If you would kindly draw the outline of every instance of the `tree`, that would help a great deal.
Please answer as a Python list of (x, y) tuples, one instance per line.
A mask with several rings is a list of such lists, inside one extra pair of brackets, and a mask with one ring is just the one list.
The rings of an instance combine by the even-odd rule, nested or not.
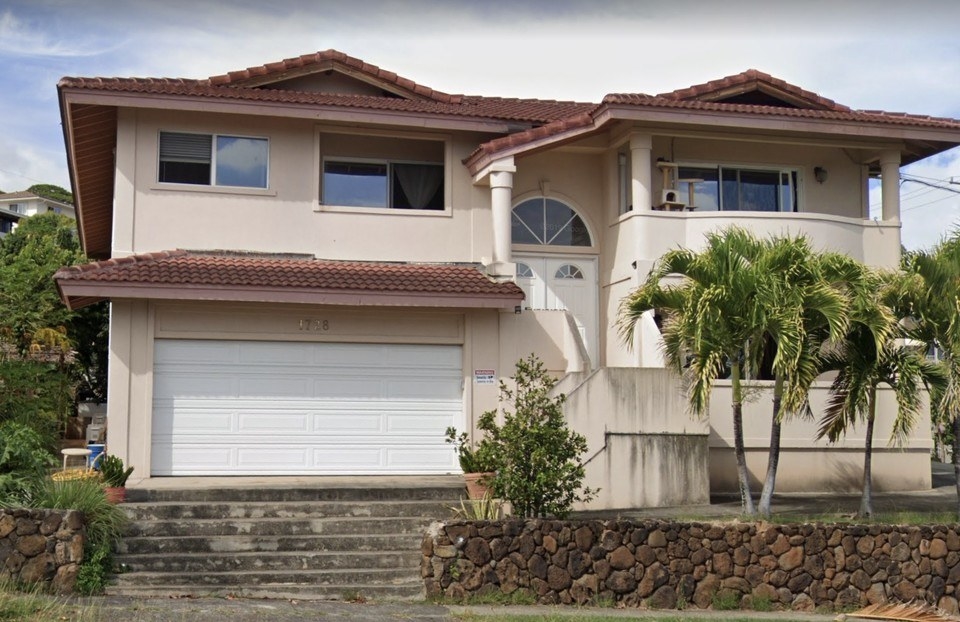
[(941, 349), (946, 381), (942, 387), (935, 387), (931, 393), (932, 411), (953, 428), (953, 442), (952, 459), (957, 482), (957, 514), (960, 518), (960, 232), (956, 231), (930, 252), (907, 253), (903, 256), (902, 267), (907, 276), (900, 284), (897, 294), (897, 302), (916, 323), (915, 332), (917, 338), (936, 345)]
[[(656, 264), (644, 283), (623, 301), (619, 321), (622, 333), (628, 341), (632, 340), (634, 328), (641, 315), (649, 309), (658, 309), (664, 317), (662, 333), (664, 353), (667, 365), (683, 377), (692, 413), (701, 417), (707, 416), (714, 381), (724, 372), (729, 371), (732, 393), (732, 414), (738, 485), (744, 514), (752, 516), (757, 512), (750, 492), (743, 436), (744, 371), (750, 371), (762, 347), (762, 337), (780, 308), (760, 299), (761, 281), (766, 277), (758, 263), (765, 250), (765, 244), (744, 229), (731, 228), (708, 234), (705, 249), (701, 252), (679, 249), (668, 252)], [(793, 347), (787, 341), (788, 320), (781, 319), (782, 330), (768, 331), (780, 361), (784, 360)], [(679, 284), (668, 280), (676, 276), (683, 277)]]
[(73, 196), (71, 192), (59, 186), (51, 184), (35, 184), (26, 190), (39, 196), (65, 203), (73, 205)]
[[(809, 411), (808, 400), (810, 387), (820, 373), (819, 360), (821, 346), (825, 342), (842, 338), (850, 321), (850, 289), (857, 290), (863, 279), (865, 267), (847, 256), (835, 253), (813, 251), (806, 236), (770, 238), (758, 262), (757, 270), (759, 274), (757, 301), (771, 308), (762, 317), (766, 319), (757, 326), (758, 336), (751, 341), (764, 344), (779, 343), (770, 366), (774, 377), (770, 441), (766, 474), (761, 493), (758, 510), (762, 516), (770, 518), (779, 462), (782, 421), (788, 416)], [(757, 370), (762, 364), (763, 351), (756, 351), (752, 357), (752, 367)]]
[[(855, 322), (845, 340), (828, 350), (823, 359), (823, 370), (838, 372), (830, 390), (831, 394), (818, 433), (818, 439), (826, 436), (834, 443), (849, 428), (862, 421), (866, 423), (862, 493), (858, 515), (864, 519), (873, 516), (872, 495), (872, 448), (877, 406), (877, 393), (880, 385), (885, 384), (893, 389), (898, 407), (890, 442), (901, 444), (906, 438), (923, 406), (922, 390), (926, 387), (941, 389), (947, 381), (942, 366), (925, 358), (925, 345), (917, 347), (907, 331), (893, 321), (893, 314), (885, 309), (886, 305), (882, 298), (885, 287), (878, 282), (874, 302), (879, 312), (890, 318), (887, 327)], [(891, 275), (886, 280), (897, 278)]]
[(539, 359), (531, 354), (527, 359), (518, 361), (513, 379), (515, 389), (510, 389), (501, 382), (501, 403), (512, 403), (513, 411), (504, 410), (502, 426), (496, 423), (496, 411), (488, 411), (481, 416), (477, 427), (486, 433), (482, 445), (493, 463), (496, 473), (489, 485), (494, 496), (510, 501), (515, 514), (524, 517), (566, 516), (575, 502), (589, 501), (596, 492), (588, 488), (580, 489), (586, 472), (580, 458), (587, 449), (586, 438), (567, 427), (562, 408), (564, 396), (550, 396), (554, 382)]
[[(59, 420), (67, 414), (69, 401), (63, 396), (72, 396), (77, 381), (84, 397), (105, 398), (106, 385), (107, 329), (106, 304), (102, 303), (74, 312), (64, 306), (58, 294), (52, 275), (61, 267), (86, 262), (77, 240), (72, 219), (52, 213), (47, 213), (23, 219), (15, 231), (0, 240), (0, 345), (5, 359), (0, 366), (0, 376), (10, 396), (24, 392), (18, 400), (0, 400), (4, 406), (0, 419), (17, 411), (17, 420)], [(42, 397), (52, 391), (58, 396), (52, 403)], [(23, 408), (32, 409), (37, 414), (21, 413)]]

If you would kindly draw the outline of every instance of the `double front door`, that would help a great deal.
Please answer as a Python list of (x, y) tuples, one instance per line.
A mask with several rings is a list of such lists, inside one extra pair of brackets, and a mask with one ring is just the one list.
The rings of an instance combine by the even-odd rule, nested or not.
[(598, 365), (598, 295), (596, 258), (587, 256), (530, 256), (518, 255), (513, 258), (517, 265), (517, 283), (526, 293), (525, 307), (535, 310), (566, 310), (573, 316), (593, 366)]

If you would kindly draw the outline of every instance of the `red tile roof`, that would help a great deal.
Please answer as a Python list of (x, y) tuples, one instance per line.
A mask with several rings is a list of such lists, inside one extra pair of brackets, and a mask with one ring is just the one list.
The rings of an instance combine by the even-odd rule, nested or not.
[(750, 69), (741, 73), (719, 79), (658, 95), (660, 97), (669, 99), (710, 101), (723, 98), (741, 92), (756, 90), (763, 85), (767, 85), (797, 98), (809, 106), (828, 110), (841, 111), (851, 111), (849, 107), (840, 104), (765, 73), (754, 69)]
[[(300, 256), (283, 256), (242, 253), (208, 253), (177, 250), (136, 255), (65, 268), (58, 271), (54, 277), (64, 293), (78, 285), (122, 286), (175, 287), (183, 289), (232, 289), (340, 293), (403, 294), (421, 297), (434, 297), (486, 298), (520, 302), (524, 292), (515, 284), (492, 281), (474, 264), (427, 264), (327, 261)], [(438, 302), (433, 306), (448, 306)]]
[(596, 104), (562, 101), (471, 96), (462, 96), (457, 103), (446, 103), (432, 100), (294, 91), (285, 90), (214, 86), (203, 80), (159, 78), (83, 78), (64, 77), (58, 85), (62, 88), (87, 89), (99, 91), (210, 98), (224, 100), (270, 102), (298, 105), (339, 107), (429, 114), (439, 116), (453, 116), (544, 123), (596, 108)]
[(422, 85), (359, 59), (333, 49), (300, 56), (211, 77), (206, 82), (215, 86), (245, 86), (267, 84), (287, 79), (291, 74), (300, 75), (325, 70), (334, 66), (340, 66), (364, 74), (376, 81), (396, 87), (413, 95), (444, 103), (457, 103), (461, 96), (443, 93)]

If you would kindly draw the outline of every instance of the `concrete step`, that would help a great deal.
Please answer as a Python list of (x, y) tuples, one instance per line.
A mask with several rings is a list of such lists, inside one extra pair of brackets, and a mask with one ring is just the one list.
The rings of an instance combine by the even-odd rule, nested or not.
[(249, 519), (195, 519), (148, 521), (138, 521), (130, 524), (126, 536), (220, 536), (253, 535), (287, 536), (300, 535), (340, 535), (374, 533), (383, 533), (404, 535), (421, 533), (431, 519), (422, 517), (382, 518), (372, 519), (366, 518), (345, 517), (341, 518), (297, 519), (271, 518)]
[(451, 507), (458, 507), (459, 501), (445, 504), (433, 499), (425, 500), (290, 502), (263, 501), (249, 502), (160, 502), (124, 503), (123, 508), (132, 520), (216, 519), (279, 518), (325, 518), (332, 517), (387, 518), (435, 516), (439, 518), (452, 516)]
[(270, 553), (254, 552), (205, 554), (199, 555), (194, 553), (122, 555), (115, 559), (128, 572), (156, 572), (181, 573), (255, 571), (262, 572), (304, 570), (353, 570), (408, 569), (414, 577), (420, 562), (420, 551), (413, 549), (402, 551), (339, 552), (274, 552)]
[(334, 587), (341, 588), (357, 585), (407, 586), (417, 582), (421, 586), (419, 568), (414, 572), (408, 568), (396, 569), (355, 569), (260, 571), (190, 572), (181, 573), (167, 572), (129, 572), (115, 576), (114, 584), (117, 588), (160, 586), (193, 588), (202, 591), (207, 587), (253, 586), (260, 587), (279, 586)]
[(459, 502), (459, 498), (466, 495), (462, 479), (453, 479), (448, 485), (424, 487), (413, 486), (403, 487), (342, 487), (338, 488), (273, 486), (261, 487), (178, 489), (166, 488), (127, 488), (128, 501), (132, 503), (151, 502), (201, 502), (208, 503), (231, 502), (305, 502), (328, 501), (367, 501), (432, 500), (448, 503)]
[(333, 586), (265, 583), (256, 585), (210, 586), (201, 587), (177, 585), (124, 586), (114, 585), (107, 588), (106, 595), (132, 598), (187, 597), (239, 597), (253, 599), (341, 600), (356, 600), (360, 598), (367, 600), (420, 600), (425, 596), (422, 580), (410, 583), (387, 585), (359, 583)]
[(313, 552), (329, 551), (334, 552), (398, 550), (419, 550), (423, 533), (407, 534), (371, 534), (344, 534), (329, 536), (302, 535), (294, 536), (238, 535), (228, 537), (216, 536), (172, 536), (126, 537), (120, 543), (118, 552), (122, 554), (191, 553), (284, 552), (306, 551)]

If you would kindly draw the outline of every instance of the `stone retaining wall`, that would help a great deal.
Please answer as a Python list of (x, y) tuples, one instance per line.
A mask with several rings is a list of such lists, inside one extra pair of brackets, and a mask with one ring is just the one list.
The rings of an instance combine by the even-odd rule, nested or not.
[(72, 510), (12, 509), (0, 509), (0, 582), (10, 581), (25, 584), (46, 582), (58, 593), (72, 593), (82, 556), (85, 537), (85, 527), (82, 513)]
[(853, 608), (888, 600), (923, 600), (956, 614), (960, 568), (960, 525), (941, 526), (773, 525), (765, 523), (714, 525), (702, 523), (597, 521), (515, 520), (434, 524), (423, 542), (421, 571), (428, 595), (460, 599), (467, 595), (497, 591), (507, 595), (521, 589), (530, 592), (540, 603), (587, 603), (598, 599), (654, 608), (674, 608), (680, 606), (710, 607), (717, 597), (749, 607), (751, 599), (763, 599), (779, 607), (799, 610)]

